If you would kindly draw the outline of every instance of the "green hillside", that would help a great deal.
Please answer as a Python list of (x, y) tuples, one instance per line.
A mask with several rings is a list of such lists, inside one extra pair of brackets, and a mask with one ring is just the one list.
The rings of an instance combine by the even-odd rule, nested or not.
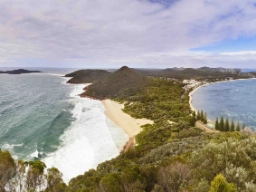
[(105, 78), (110, 74), (110, 72), (103, 70), (92, 70), (86, 69), (88, 70), (81, 70), (70, 73), (64, 76), (67, 77), (72, 77), (67, 83), (79, 84), (84, 83), (91, 83), (103, 80)]
[(133, 95), (150, 82), (150, 79), (134, 70), (125, 66), (111, 74), (107, 76), (104, 80), (100, 81), (97, 82), (89, 86), (86, 92), (81, 95), (83, 96), (87, 96), (99, 99), (112, 98), (122, 98)]

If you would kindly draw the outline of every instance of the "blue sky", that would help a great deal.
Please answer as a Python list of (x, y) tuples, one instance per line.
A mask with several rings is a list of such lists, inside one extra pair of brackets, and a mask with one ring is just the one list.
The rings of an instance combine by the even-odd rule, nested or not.
[(216, 0), (100, 0), (65, 0), (46, 0), (42, 1), (18, 0), (0, 0), (0, 67), (58, 67), (81, 68), (116, 68), (126, 65), (131, 67), (156, 68), (185, 67), (199, 67), (203, 66), (218, 67), (244, 67), (251, 68), (256, 66), (256, 0), (234, 0), (230, 1)]
[(247, 51), (251, 51), (256, 50), (256, 36), (254, 36), (245, 38), (242, 37), (231, 40), (225, 40), (211, 44), (204, 46), (190, 49), (193, 51), (203, 51), (216, 53), (223, 52), (232, 52)]

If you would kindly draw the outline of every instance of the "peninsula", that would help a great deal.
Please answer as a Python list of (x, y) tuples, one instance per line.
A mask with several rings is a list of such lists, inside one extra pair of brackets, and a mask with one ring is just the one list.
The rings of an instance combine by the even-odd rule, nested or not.
[[(74, 178), (67, 184), (62, 181), (61, 174), (56, 168), (48, 169), (45, 178), (45, 164), (40, 161), (33, 161), (27, 162), (19, 161), (16, 168), (15, 161), (8, 151), (0, 151), (0, 158), (2, 165), (1, 172), (13, 173), (1, 180), (2, 188), (10, 183), (15, 186), (19, 182), (11, 182), (20, 175), (24, 175), (22, 171), (27, 169), (30, 177), (22, 178), (27, 183), (32, 182), (35, 178), (39, 181), (33, 186), (24, 186), (28, 188), (38, 188), (44, 180), (47, 185), (46, 192), (55, 191), (81, 191), (128, 192), (133, 191), (144, 192), (163, 192), (172, 191), (176, 192), (185, 191), (207, 192), (211, 191), (216, 192), (221, 190), (215, 190), (215, 186), (221, 186), (222, 191), (234, 192), (239, 191), (256, 191), (255, 166), (256, 159), (255, 152), (256, 135), (239, 129), (231, 129), (227, 131), (207, 131), (202, 123), (207, 122), (205, 113), (194, 113), (189, 103), (191, 91), (202, 84), (219, 81), (244, 78), (245, 79), (254, 77), (254, 73), (244, 73), (237, 69), (209, 68), (189, 69), (177, 68), (162, 70), (144, 70), (132, 69), (125, 66), (117, 70), (111, 71), (86, 70), (69, 74), (74, 79), (68, 82), (73, 83), (91, 83), (80, 96), (101, 100), (105, 106), (105, 114), (128, 134), (130, 138), (127, 148), (117, 157), (99, 164), (96, 168)], [(14, 178), (13, 174), (19, 175)], [(134, 138), (137, 144), (134, 145)]]

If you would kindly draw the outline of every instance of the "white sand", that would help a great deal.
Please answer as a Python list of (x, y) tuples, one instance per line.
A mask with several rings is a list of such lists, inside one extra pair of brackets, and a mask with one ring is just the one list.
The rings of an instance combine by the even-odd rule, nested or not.
[(107, 99), (108, 100), (103, 100), (102, 102), (105, 107), (105, 113), (108, 118), (113, 121), (116, 125), (120, 127), (127, 133), (130, 138), (132, 138), (136, 135), (142, 131), (141, 126), (147, 124), (153, 124), (153, 121), (146, 119), (137, 119), (133, 118), (129, 115), (123, 112), (122, 109), (124, 108), (124, 104), (120, 104), (117, 102)]
[(193, 111), (197, 112), (197, 109), (195, 109), (192, 103), (193, 101), (193, 96), (194, 92), (203, 86), (205, 86), (210, 83), (205, 83), (207, 84), (203, 84), (197, 87), (192, 91), (189, 93), (189, 103), (192, 110)]

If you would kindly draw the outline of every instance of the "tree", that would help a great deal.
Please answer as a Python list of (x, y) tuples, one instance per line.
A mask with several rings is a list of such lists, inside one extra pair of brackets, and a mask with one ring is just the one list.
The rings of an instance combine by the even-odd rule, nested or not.
[(215, 128), (216, 130), (220, 130), (218, 118), (216, 118), (215, 124)]
[(237, 191), (233, 183), (229, 183), (227, 182), (225, 177), (221, 174), (220, 174), (218, 175), (217, 175), (211, 183), (210, 192), (237, 192)]
[(219, 128), (220, 131), (225, 131), (224, 128), (224, 120), (223, 115), (220, 120), (219, 126), (220, 130)]
[(195, 126), (196, 120), (196, 114), (193, 110), (192, 115), (192, 117), (190, 119), (190, 124), (191, 126)]
[(29, 164), (29, 168), (27, 174), (27, 179), (26, 183), (28, 192), (30, 190), (36, 190), (38, 188), (40, 191), (41, 186), (43, 183), (45, 179), (44, 172), (45, 167), (46, 167), (44, 163), (38, 160), (36, 161), (31, 161), (27, 164)]
[(224, 131), (226, 131), (226, 132), (230, 131), (229, 119), (227, 117), (225, 123), (224, 127)]
[(203, 121), (204, 119), (204, 113), (202, 109), (200, 115), (201, 119), (199, 120)]
[(243, 123), (242, 128), (243, 129), (247, 126)]
[(230, 131), (233, 132), (235, 131), (235, 125), (233, 120), (232, 120), (230, 128)]
[(198, 109), (197, 116), (197, 120), (201, 120), (201, 114), (199, 110)]
[(10, 151), (1, 151), (1, 148), (0, 151), (0, 191), (3, 192), (5, 191), (5, 187), (8, 186), (8, 188), (13, 188), (11, 181), (11, 179), (15, 176), (16, 172), (16, 167), (15, 162), (10, 153), (8, 152)]
[(59, 192), (63, 191), (64, 192), (66, 187), (66, 186), (62, 179), (62, 174), (57, 168), (53, 167), (53, 168), (48, 169), (47, 180), (47, 185), (46, 192)]
[(20, 192), (23, 191), (24, 183), (26, 176), (26, 169), (28, 165), (28, 163), (21, 160), (18, 160), (16, 168), (16, 181)]
[(207, 113), (205, 111), (203, 118), (202, 122), (203, 121), (206, 125), (207, 123)]
[(240, 124), (240, 123), (239, 120), (236, 127), (236, 131), (240, 132), (241, 131)]
[(168, 166), (162, 167), (159, 169), (158, 174), (157, 180), (159, 185), (163, 187), (164, 191), (180, 191), (181, 186), (189, 183), (189, 181), (191, 178), (191, 171), (187, 164), (177, 162)]

